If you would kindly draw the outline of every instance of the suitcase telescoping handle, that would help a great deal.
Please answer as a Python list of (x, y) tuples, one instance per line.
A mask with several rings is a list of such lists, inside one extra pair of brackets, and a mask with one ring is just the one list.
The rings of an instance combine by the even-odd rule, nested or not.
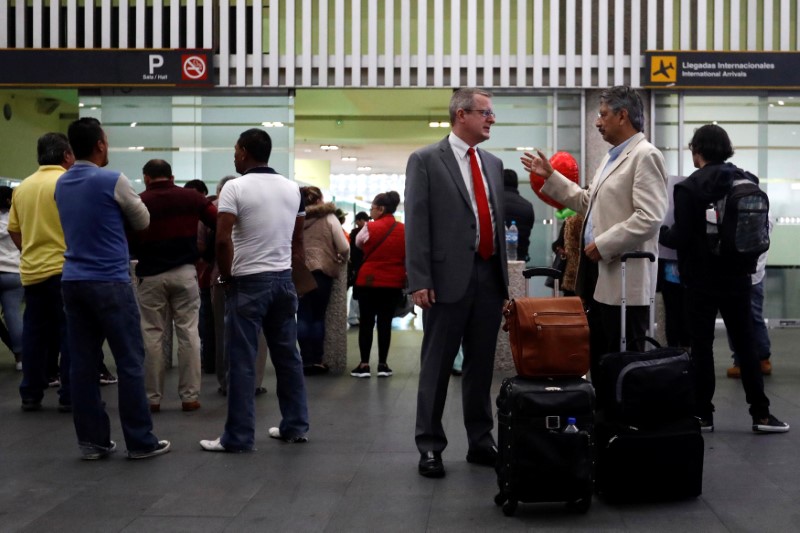
[(563, 272), (559, 270), (549, 267), (535, 267), (523, 270), (523, 275), (526, 280), (535, 277), (552, 277), (554, 281), (553, 284), (554, 295), (556, 298), (559, 294), (559, 287)]
[[(620, 259), (621, 265), (621, 331), (620, 350), (625, 352), (627, 347), (626, 324), (627, 303), (626, 300), (626, 263), (628, 259), (647, 259), (651, 262), (655, 262), (656, 258), (653, 253), (644, 251), (635, 251), (623, 253)], [(649, 337), (654, 337), (655, 311), (655, 305), (654, 298), (651, 294), (649, 309), (649, 321), (647, 335)]]

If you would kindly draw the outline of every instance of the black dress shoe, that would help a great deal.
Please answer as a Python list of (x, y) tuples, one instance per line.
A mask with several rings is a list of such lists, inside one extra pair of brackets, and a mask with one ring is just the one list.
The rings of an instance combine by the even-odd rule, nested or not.
[(419, 465), (419, 474), (425, 477), (436, 478), (444, 477), (445, 473), (440, 452), (429, 451), (421, 454)]
[(473, 449), (469, 450), (466, 457), (467, 462), (480, 465), (495, 467), (497, 461), (498, 453), (496, 446), (490, 446), (492, 447)]

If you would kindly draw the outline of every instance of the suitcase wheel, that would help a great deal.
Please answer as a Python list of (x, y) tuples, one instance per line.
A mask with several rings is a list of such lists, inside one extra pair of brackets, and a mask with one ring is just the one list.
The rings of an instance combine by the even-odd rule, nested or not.
[(504, 515), (509, 517), (514, 515), (516, 511), (518, 503), (516, 500), (509, 500), (503, 504), (502, 509)]
[(592, 503), (592, 494), (590, 493), (583, 497), (575, 501), (567, 502), (566, 505), (567, 509), (574, 512), (578, 513), (583, 514), (587, 513)]
[(496, 506), (502, 506), (507, 500), (507, 498), (501, 490), (494, 498), (494, 502)]

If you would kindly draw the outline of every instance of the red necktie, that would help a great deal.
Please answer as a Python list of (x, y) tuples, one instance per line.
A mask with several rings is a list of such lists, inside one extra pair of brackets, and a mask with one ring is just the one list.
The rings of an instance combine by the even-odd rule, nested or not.
[(474, 148), (469, 148), (467, 152), (470, 158), (470, 165), (478, 213), (479, 231), (480, 231), (479, 238), (478, 254), (485, 260), (489, 259), (493, 253), (494, 245), (494, 241), (488, 201), (486, 191), (484, 186), (481, 172)]

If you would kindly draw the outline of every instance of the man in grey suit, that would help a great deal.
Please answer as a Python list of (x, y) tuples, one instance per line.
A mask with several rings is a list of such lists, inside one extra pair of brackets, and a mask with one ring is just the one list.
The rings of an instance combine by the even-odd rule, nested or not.
[(495, 349), (504, 300), (508, 295), (508, 276), (504, 242), (503, 165), (498, 158), (474, 147), (490, 137), (490, 129), (495, 120), (490, 93), (476, 89), (458, 89), (452, 96), (449, 109), (452, 132), (442, 141), (418, 150), (410, 156), (407, 167), (405, 197), (407, 274), (414, 303), (423, 309), (423, 335), (416, 421), (416, 443), (420, 452), (419, 473), (427, 477), (441, 477), (445, 474), (441, 454), (447, 443), (442, 418), (451, 368), (461, 344), (464, 352), (462, 391), (462, 402), (469, 447), (467, 462), (494, 467), (497, 451), (492, 433), (493, 421), (490, 394)]
[[(668, 206), (666, 169), (663, 154), (645, 139), (643, 105), (635, 90), (625, 86), (615, 86), (601, 92), (599, 109), (595, 125), (602, 137), (613, 146), (600, 164), (588, 188), (584, 189), (554, 170), (542, 152), (537, 150), (538, 156), (527, 153), (522, 157), (523, 167), (547, 180), (541, 191), (579, 213), (586, 214), (582, 236), (583, 251), (578, 270), (577, 291), (589, 308), (593, 378), (602, 354), (618, 350), (621, 333), (620, 307), (621, 303), (621, 265), (619, 258), (625, 252), (643, 250), (658, 255), (658, 233)], [(642, 349), (641, 342), (630, 343), (644, 336), (648, 326), (648, 309), (650, 297), (655, 294), (656, 264), (636, 259), (627, 266), (627, 305), (626, 335), (630, 349)]]

